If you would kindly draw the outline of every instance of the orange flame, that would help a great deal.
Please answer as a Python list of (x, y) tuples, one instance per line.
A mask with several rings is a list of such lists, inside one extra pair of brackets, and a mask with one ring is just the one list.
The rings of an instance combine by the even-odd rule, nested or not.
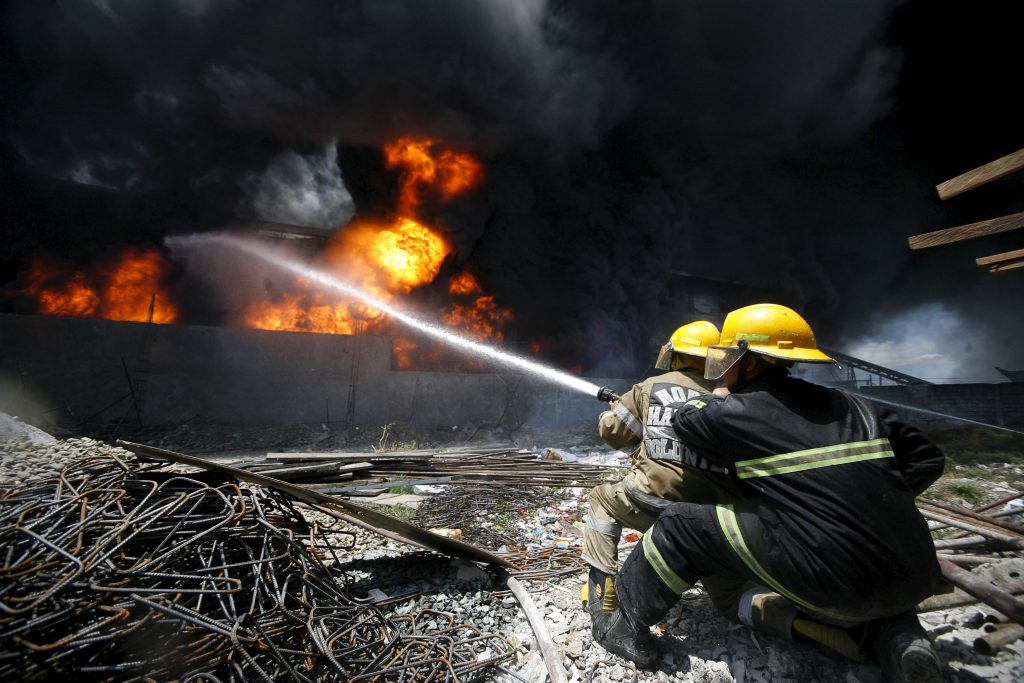
[(134, 248), (127, 248), (122, 254), (119, 263), (111, 270), (108, 282), (103, 298), (102, 317), (113, 320), (148, 321), (150, 308), (152, 303), (152, 321), (158, 323), (170, 323), (176, 321), (178, 314), (177, 308), (164, 297), (157, 295), (158, 285), (169, 268), (169, 263), (155, 250), (142, 251)]
[(312, 287), (306, 279), (298, 278), (295, 282), (296, 293), (285, 293), (273, 301), (265, 300), (251, 304), (245, 314), (245, 324), (251, 328), (281, 331), (296, 331), (338, 334), (357, 334), (365, 331), (366, 325), (380, 317), (381, 312), (366, 306), (359, 302), (340, 302), (327, 295), (322, 289)]
[[(481, 175), (480, 164), (471, 156), (440, 149), (434, 141), (403, 138), (385, 147), (389, 168), (401, 166), (401, 201), (397, 217), (390, 225), (363, 219), (354, 221), (332, 238), (323, 258), (345, 280), (378, 299), (389, 302), (397, 293), (407, 293), (434, 280), (451, 248), (441, 235), (412, 217), (421, 192), (433, 186), (445, 200), (476, 183)], [(312, 296), (308, 289), (297, 285), (303, 294), (284, 296), (274, 302), (258, 302), (245, 312), (246, 325), (268, 329), (329, 332), (351, 334), (359, 327), (351, 314), (352, 301), (325, 302)]]
[(476, 278), (469, 271), (464, 271), (449, 279), (449, 292), (454, 296), (462, 298), (474, 297), (472, 301), (467, 303), (453, 302), (450, 307), (442, 312), (443, 319), (447, 326), (458, 328), (461, 332), (478, 339), (488, 339), (500, 342), (504, 341), (503, 325), (515, 318), (512, 311), (507, 308), (497, 306), (493, 296), (487, 295), (475, 296), (483, 292)]
[(398, 219), (390, 226), (377, 226), (370, 223), (362, 223), (351, 226), (341, 233), (338, 248), (347, 253), (364, 255), (385, 280), (384, 285), (388, 291), (408, 292), (417, 287), (431, 282), (437, 275), (445, 257), (450, 253), (451, 249), (441, 236), (412, 219), (403, 217)]
[[(334, 236), (324, 252), (324, 260), (344, 280), (377, 299), (388, 302), (398, 293), (407, 293), (434, 280), (445, 258), (450, 252), (450, 247), (440, 236), (412, 219), (400, 218), (389, 226), (367, 221), (356, 222)], [(329, 296), (311, 289), (306, 282), (296, 278), (292, 287), (298, 294), (284, 294), (274, 301), (261, 301), (250, 306), (244, 315), (245, 325), (262, 329), (348, 334), (369, 331), (359, 322), (378, 319), (383, 313), (356, 300)]]
[(417, 350), (419, 346), (416, 342), (405, 338), (394, 336), (392, 346), (392, 357), (394, 366), (400, 369), (408, 370), (415, 368), (413, 355)]
[(449, 309), (443, 312), (443, 319), (448, 326), (455, 327), (469, 336), (479, 339), (488, 339), (503, 343), (504, 335), (502, 329), (505, 323), (513, 320), (514, 316), (510, 309), (497, 306), (493, 296), (482, 296), (476, 298), (471, 305), (465, 304), (453, 303)]
[(464, 271), (450, 278), (449, 283), (449, 291), (452, 295), (465, 296), (482, 293), (480, 286), (476, 278), (469, 271)]
[(21, 292), (36, 299), (40, 313), (45, 314), (144, 322), (150, 320), (150, 309), (152, 305), (152, 323), (172, 323), (179, 317), (177, 308), (162, 291), (161, 282), (171, 267), (168, 262), (157, 250), (142, 250), (129, 247), (111, 260), (90, 271), (75, 269), (38, 258), (32, 264), (27, 275), (28, 284)]
[(410, 214), (421, 203), (423, 192), (427, 189), (437, 190), (444, 202), (479, 182), (482, 176), (482, 168), (479, 162), (470, 155), (439, 148), (434, 140), (404, 137), (384, 147), (388, 168), (402, 167), (401, 179), (401, 196), (399, 214)]
[[(443, 202), (479, 182), (482, 176), (481, 164), (471, 156), (441, 148), (434, 140), (404, 137), (384, 147), (388, 168), (400, 168), (401, 193), (396, 217), (390, 224), (361, 218), (353, 221), (331, 239), (322, 258), (344, 281), (385, 302), (434, 281), (452, 248), (440, 234), (416, 218), (416, 209), (428, 192), (434, 192)], [(351, 334), (392, 331), (392, 325), (380, 311), (350, 301), (318, 293), (306, 283), (297, 281), (292, 293), (278, 296), (273, 302), (263, 301), (248, 308), (245, 319), (248, 326), (268, 329)], [(474, 275), (463, 271), (449, 279), (449, 292), (454, 301), (440, 312), (445, 323), (472, 337), (500, 342), (504, 341), (503, 325), (514, 317), (510, 309), (497, 306), (493, 296), (486, 296)], [(450, 358), (441, 344), (424, 344), (395, 334), (393, 338), (393, 361), (396, 367), (406, 369), (428, 365), (474, 365), (474, 361)]]
[(36, 299), (39, 312), (46, 315), (85, 317), (95, 317), (100, 306), (99, 296), (86, 282), (84, 272), (75, 272), (68, 274), (55, 265), (37, 258), (32, 264), (27, 277), (29, 284), (21, 292)]

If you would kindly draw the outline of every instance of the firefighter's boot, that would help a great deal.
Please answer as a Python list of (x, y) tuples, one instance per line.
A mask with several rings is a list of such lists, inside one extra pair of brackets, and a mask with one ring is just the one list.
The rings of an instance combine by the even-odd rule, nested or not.
[(942, 683), (945, 679), (942, 665), (931, 641), (914, 613), (910, 612), (893, 617), (877, 620), (869, 624), (869, 644), (882, 670), (884, 680), (890, 683)]
[(763, 586), (754, 586), (745, 592), (741, 599), (738, 614), (739, 620), (759, 631), (791, 641), (802, 642), (815, 642), (836, 653), (854, 661), (864, 661), (857, 641), (846, 629), (822, 623), (802, 613), (787, 599)]
[(787, 599), (763, 586), (754, 586), (747, 590), (741, 597), (737, 615), (740, 622), (762, 632), (790, 641), (794, 641), (793, 625), (798, 613), (797, 608)]
[(581, 599), (584, 607), (592, 617), (598, 612), (614, 612), (618, 605), (617, 597), (614, 584), (614, 576), (591, 566), (587, 582), (581, 589)]
[(635, 663), (638, 667), (646, 669), (653, 668), (661, 658), (660, 648), (656, 638), (652, 635), (648, 627), (642, 626), (636, 627), (631, 624), (621, 609), (609, 612), (599, 609), (595, 612), (591, 612), (592, 622), (592, 633), (594, 640), (608, 651)]

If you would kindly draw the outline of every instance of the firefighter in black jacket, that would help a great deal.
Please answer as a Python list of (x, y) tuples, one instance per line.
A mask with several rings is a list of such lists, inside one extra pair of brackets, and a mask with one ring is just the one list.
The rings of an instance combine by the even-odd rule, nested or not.
[(750, 580), (752, 587), (737, 606), (739, 620), (757, 626), (789, 614), (787, 629), (798, 613), (817, 622), (850, 628), (890, 679), (898, 681), (943, 681), (941, 665), (912, 608), (931, 593), (940, 573), (929, 531), (913, 500), (941, 475), (944, 459), (940, 451), (918, 431), (855, 396), (788, 377), (788, 367), (795, 362), (830, 363), (834, 361), (817, 349), (811, 327), (793, 310), (773, 304), (758, 304), (731, 312), (723, 324), (721, 345), (709, 348), (705, 377), (724, 380), (727, 390), (688, 402), (674, 415), (673, 426), (682, 443), (709, 461), (726, 466), (743, 489), (743, 501), (733, 505), (673, 504), (662, 516), (623, 565), (615, 582), (620, 610), (603, 617), (594, 629), (598, 641), (609, 650), (649, 666), (657, 660), (657, 646), (647, 627), (657, 622), (691, 585), (706, 573)]

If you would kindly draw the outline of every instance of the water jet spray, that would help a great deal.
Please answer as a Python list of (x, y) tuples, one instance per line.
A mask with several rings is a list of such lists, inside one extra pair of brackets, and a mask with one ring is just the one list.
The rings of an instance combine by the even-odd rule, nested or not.
[(609, 388), (601, 387), (575, 376), (522, 357), (461, 336), (400, 310), (393, 305), (378, 299), (331, 275), (269, 250), (264, 246), (236, 236), (214, 233), (198, 235), (170, 237), (164, 239), (169, 247), (215, 243), (235, 248), (303, 278), (357, 299), (371, 307), (379, 310), (422, 333), (477, 356), (493, 360), (571, 389), (596, 397), (602, 401), (618, 400), (618, 396)]

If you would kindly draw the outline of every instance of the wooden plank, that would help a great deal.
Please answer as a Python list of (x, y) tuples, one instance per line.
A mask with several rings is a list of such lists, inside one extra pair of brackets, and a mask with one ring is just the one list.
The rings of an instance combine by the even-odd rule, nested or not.
[(1002, 272), (1024, 268), (1024, 260), (1016, 262), (991, 266), (989, 271), (995, 273)]
[(1015, 152), (946, 181), (936, 186), (940, 198), (944, 200), (965, 192), (1014, 172), (1024, 167), (1024, 148)]
[(1024, 249), (1020, 249), (1014, 251), (1006, 252), (976, 259), (977, 266), (986, 266), (1003, 263), (1009, 261), (1015, 261), (1024, 258)]
[(911, 249), (920, 249), (1004, 232), (1024, 227), (1024, 212), (1019, 213), (979, 222), (912, 236), (908, 238), (908, 243)]

